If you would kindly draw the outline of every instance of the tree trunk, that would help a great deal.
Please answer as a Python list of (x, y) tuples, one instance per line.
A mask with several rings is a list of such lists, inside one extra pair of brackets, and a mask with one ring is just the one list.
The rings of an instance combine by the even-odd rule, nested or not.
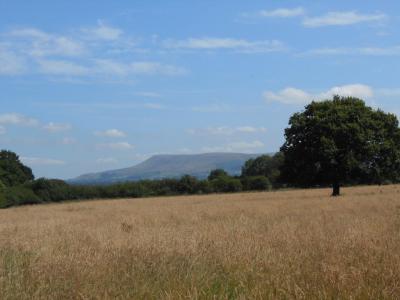
[(340, 194), (340, 186), (339, 182), (334, 182), (332, 188), (333, 186), (332, 196), (339, 196)]

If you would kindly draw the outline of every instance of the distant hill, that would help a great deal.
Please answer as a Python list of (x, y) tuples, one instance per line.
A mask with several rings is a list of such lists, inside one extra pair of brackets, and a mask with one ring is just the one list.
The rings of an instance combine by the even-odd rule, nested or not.
[(219, 168), (223, 169), (232, 175), (239, 175), (244, 164), (248, 159), (260, 156), (261, 154), (224, 153), (207, 153), (205, 154), (183, 155), (156, 155), (137, 165), (127, 168), (96, 173), (82, 175), (74, 179), (69, 180), (69, 183), (78, 184), (108, 184), (110, 183), (148, 179), (175, 178), (187, 174), (200, 178), (206, 178), (209, 174), (211, 170)]

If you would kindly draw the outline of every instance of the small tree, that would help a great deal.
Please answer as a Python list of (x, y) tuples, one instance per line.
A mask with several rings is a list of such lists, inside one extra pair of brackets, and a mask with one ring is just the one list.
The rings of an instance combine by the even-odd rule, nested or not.
[(4, 185), (9, 186), (13, 186), (24, 183), (28, 181), (33, 180), (34, 178), (32, 171), (30, 168), (22, 164), (17, 154), (10, 151), (2, 150), (0, 153), (0, 179)]
[(280, 175), (280, 168), (283, 162), (283, 155), (280, 151), (272, 156), (270, 155), (263, 155), (258, 157), (254, 159), (247, 160), (242, 168), (242, 177), (263, 176), (267, 177), (270, 182), (275, 186), (277, 185), (277, 182)]
[(208, 180), (211, 181), (217, 178), (222, 177), (227, 177), (229, 176), (227, 172), (225, 170), (221, 169), (216, 169), (211, 171), (208, 177)]
[(252, 176), (248, 177), (243, 177), (241, 181), (243, 186), (243, 189), (248, 191), (255, 190), (261, 191), (266, 190), (270, 190), (271, 188), (271, 183), (267, 177), (263, 176)]
[(340, 187), (343, 183), (352, 182), (358, 178), (368, 179), (369, 182), (379, 183), (385, 180), (398, 181), (400, 177), (400, 132), (398, 120), (395, 115), (385, 113), (380, 110), (374, 110), (359, 99), (351, 97), (342, 97), (336, 96), (331, 100), (320, 102), (313, 102), (305, 107), (305, 111), (293, 115), (289, 121), (289, 126), (285, 131), (286, 143), (280, 148), (284, 155), (284, 163), (282, 167), (282, 177), (284, 181), (300, 186), (332, 185), (333, 189), (332, 196), (340, 195)]

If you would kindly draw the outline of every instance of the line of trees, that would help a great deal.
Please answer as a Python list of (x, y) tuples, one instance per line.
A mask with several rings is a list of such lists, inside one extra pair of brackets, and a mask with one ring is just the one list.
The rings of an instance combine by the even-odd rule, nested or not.
[(247, 161), (243, 167), (241, 176), (232, 177), (221, 169), (213, 170), (205, 180), (200, 180), (192, 176), (185, 175), (178, 179), (145, 180), (101, 186), (88, 186), (70, 185), (61, 180), (40, 178), (35, 180), (31, 169), (23, 165), (15, 153), (4, 150), (0, 152), (0, 207), (8, 207), (17, 205), (80, 199), (140, 197), (193, 194), (224, 193), (275, 189), (283, 187), (320, 187), (333, 186), (332, 196), (340, 195), (340, 185), (400, 183), (400, 132), (399, 123), (395, 115), (368, 107), (361, 99), (335, 96), (332, 100), (313, 102), (305, 107), (303, 112), (296, 113), (289, 119), (289, 126), (285, 131), (285, 142), (278, 153), (272, 156), (264, 155)]
[(205, 194), (216, 193), (231, 193), (243, 191), (260, 191), (275, 188), (276, 177), (268, 177), (270, 173), (276, 175), (277, 170), (269, 170), (273, 165), (274, 169), (279, 164), (265, 165), (268, 169), (261, 169), (257, 166), (257, 172), (254, 164), (259, 164), (261, 160), (275, 161), (275, 157), (263, 156), (255, 160), (248, 161), (244, 167), (242, 176), (231, 176), (222, 169), (218, 169), (211, 171), (207, 179), (201, 180), (189, 175), (185, 175), (180, 178), (170, 178), (155, 180), (144, 180), (106, 185), (71, 185), (62, 180), (41, 178), (35, 180), (31, 170), (22, 164), (15, 153), (2, 150), (0, 154), (0, 208), (29, 204), (33, 204), (85, 199), (118, 198), (131, 198), (161, 196)]

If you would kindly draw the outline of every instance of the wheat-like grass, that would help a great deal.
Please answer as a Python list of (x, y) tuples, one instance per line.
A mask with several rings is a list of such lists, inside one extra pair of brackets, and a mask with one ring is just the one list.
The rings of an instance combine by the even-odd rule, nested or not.
[(156, 198), (124, 200), (108, 200), (20, 207), (0, 211), (0, 299), (262, 299), (400, 299), (400, 186), (345, 188), (343, 197), (331, 198), (327, 189), (278, 192)]

